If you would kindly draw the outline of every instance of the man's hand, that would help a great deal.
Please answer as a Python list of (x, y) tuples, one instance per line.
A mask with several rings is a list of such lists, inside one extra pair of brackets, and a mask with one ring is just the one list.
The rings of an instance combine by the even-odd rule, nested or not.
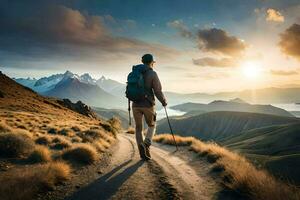
[(166, 101), (162, 103), (162, 106), (165, 107), (167, 106), (167, 102)]

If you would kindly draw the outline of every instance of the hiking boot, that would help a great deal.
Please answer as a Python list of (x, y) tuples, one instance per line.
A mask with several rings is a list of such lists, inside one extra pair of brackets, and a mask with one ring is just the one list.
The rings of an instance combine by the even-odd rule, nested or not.
[(145, 153), (146, 157), (151, 158), (150, 149), (150, 145), (144, 142), (145, 148)]
[(138, 148), (139, 150), (140, 157), (142, 160), (146, 160), (145, 150), (144, 149), (142, 145), (140, 144)]
[(140, 155), (143, 160), (150, 160), (151, 158), (149, 149), (149, 145), (148, 147), (143, 141), (140, 145)]

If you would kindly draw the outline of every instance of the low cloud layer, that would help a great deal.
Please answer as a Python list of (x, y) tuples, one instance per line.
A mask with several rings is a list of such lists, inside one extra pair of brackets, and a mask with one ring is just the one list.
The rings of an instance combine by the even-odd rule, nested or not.
[(227, 32), (221, 29), (213, 28), (209, 29), (205, 29), (199, 30), (197, 36), (199, 49), (206, 52), (210, 52), (217, 53), (229, 56), (237, 56), (242, 54), (242, 53), (246, 48), (246, 44), (240, 39), (234, 36), (229, 35)]
[(286, 76), (296, 75), (299, 73), (297, 71), (293, 70), (289, 71), (279, 70), (271, 70), (271, 74), (273, 75)]
[(287, 55), (291, 56), (299, 60), (300, 62), (300, 25), (295, 23), (295, 24), (292, 25), (287, 29), (280, 35), (280, 40), (279, 45), (281, 49), (281, 51)]
[(272, 8), (270, 8), (266, 10), (266, 21), (277, 22), (283, 22), (285, 21), (285, 17), (278, 11)]
[(201, 66), (220, 67), (223, 68), (228, 67), (232, 67), (236, 66), (236, 61), (234, 59), (230, 58), (224, 58), (218, 59), (209, 57), (205, 57), (203, 58), (197, 59), (193, 59), (193, 63), (196, 65)]

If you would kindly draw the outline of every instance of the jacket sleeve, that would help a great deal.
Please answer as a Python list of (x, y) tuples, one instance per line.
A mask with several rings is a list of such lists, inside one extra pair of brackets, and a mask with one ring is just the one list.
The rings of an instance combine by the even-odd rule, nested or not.
[(154, 73), (152, 84), (153, 89), (154, 93), (157, 98), (162, 104), (163, 106), (167, 105), (166, 99), (162, 91), (162, 88), (161, 83), (158, 77), (157, 73)]

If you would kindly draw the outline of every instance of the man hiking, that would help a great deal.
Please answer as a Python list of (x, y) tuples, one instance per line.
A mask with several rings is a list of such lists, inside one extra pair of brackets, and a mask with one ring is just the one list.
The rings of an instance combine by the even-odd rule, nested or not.
[[(150, 147), (152, 140), (153, 135), (154, 137), (156, 126), (155, 98), (154, 94), (164, 107), (167, 105), (166, 99), (162, 91), (162, 87), (159, 79), (157, 73), (153, 69), (155, 61), (150, 53), (143, 55), (141, 60), (143, 64), (133, 66), (132, 71), (128, 76), (126, 92), (127, 99), (133, 101), (132, 106), (133, 114), (135, 122), (135, 129), (136, 139), (141, 159), (147, 160), (151, 159), (150, 151)], [(145, 138), (143, 140), (143, 116), (147, 124), (148, 128)], [(129, 113), (130, 111), (130, 101), (129, 102)]]

